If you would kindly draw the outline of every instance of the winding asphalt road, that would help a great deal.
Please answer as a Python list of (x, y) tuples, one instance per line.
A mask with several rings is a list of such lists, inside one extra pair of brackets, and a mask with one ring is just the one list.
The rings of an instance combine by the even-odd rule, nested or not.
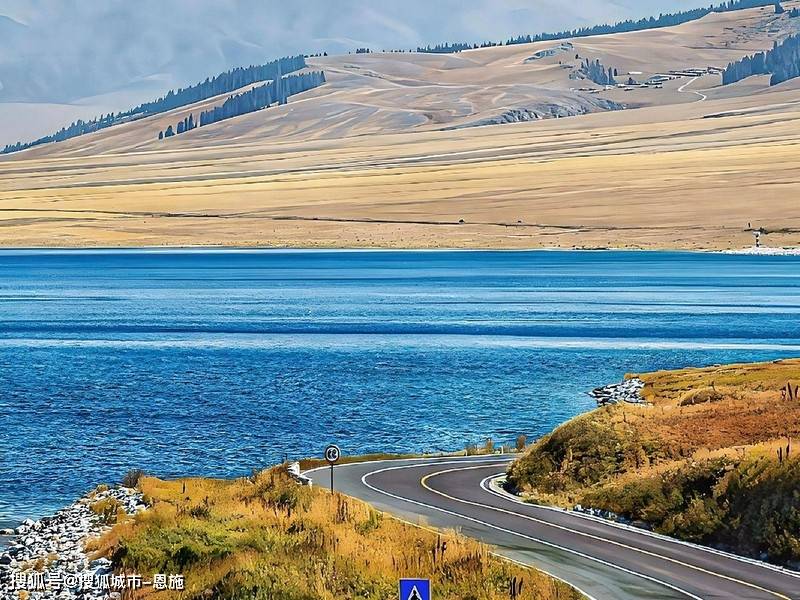
[[(597, 600), (674, 599), (800, 600), (800, 574), (639, 530), (610, 523), (590, 516), (523, 503), (497, 489), (491, 481), (505, 471), (510, 458), (501, 456), (398, 460), (343, 464), (335, 467), (335, 486), (337, 490), (366, 501), (378, 508), (413, 523), (454, 529), (492, 545), (500, 555), (538, 568), (573, 585), (589, 597)], [(306, 472), (320, 487), (329, 485), (328, 467)]]

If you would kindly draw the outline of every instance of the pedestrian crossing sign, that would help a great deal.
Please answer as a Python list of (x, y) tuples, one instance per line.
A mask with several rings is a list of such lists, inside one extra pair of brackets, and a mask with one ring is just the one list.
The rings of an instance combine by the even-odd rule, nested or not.
[(399, 600), (431, 600), (431, 588), (429, 579), (400, 579), (399, 590)]

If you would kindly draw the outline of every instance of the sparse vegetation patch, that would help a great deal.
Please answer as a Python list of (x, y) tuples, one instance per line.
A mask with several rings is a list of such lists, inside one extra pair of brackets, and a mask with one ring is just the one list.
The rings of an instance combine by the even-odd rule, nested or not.
[(189, 479), (168, 482), (145, 476), (139, 483), (152, 505), (149, 510), (115, 527), (98, 545), (97, 552), (112, 558), (116, 567), (126, 572), (185, 574), (185, 592), (141, 590), (141, 597), (166, 598), (264, 599), (357, 598), (385, 599), (396, 596), (398, 576), (430, 577), (439, 599), (473, 598), (490, 600), (508, 598), (513, 585), (513, 599), (564, 600), (581, 597), (574, 590), (536, 571), (513, 565), (491, 555), (487, 546), (453, 533), (440, 533), (406, 524), (381, 514), (363, 502), (341, 495), (297, 485), (281, 467), (236, 480)]
[(646, 385), (641, 392), (649, 406), (622, 404), (605, 406), (568, 422), (535, 444), (510, 470), (509, 483), (532, 500), (569, 507), (577, 505), (605, 510), (660, 532), (783, 564), (800, 565), (800, 462), (793, 453), (792, 442), (800, 433), (800, 403), (797, 392), (800, 379), (800, 359), (661, 372), (639, 375)]

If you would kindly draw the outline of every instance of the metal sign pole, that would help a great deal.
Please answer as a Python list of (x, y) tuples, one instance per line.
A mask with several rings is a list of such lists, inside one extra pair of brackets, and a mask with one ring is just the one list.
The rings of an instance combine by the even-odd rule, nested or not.
[(330, 466), (330, 490), (332, 494), (334, 491), (334, 465), (339, 459), (341, 455), (341, 451), (338, 446), (332, 444), (327, 446), (324, 453), (324, 457)]

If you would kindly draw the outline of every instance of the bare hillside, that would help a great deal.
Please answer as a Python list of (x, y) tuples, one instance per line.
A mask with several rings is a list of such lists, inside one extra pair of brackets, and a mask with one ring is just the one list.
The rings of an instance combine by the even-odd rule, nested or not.
[[(762, 76), (722, 87), (717, 70), (746, 54), (769, 48), (798, 27), (798, 20), (768, 8), (714, 14), (674, 28), (472, 50), (456, 54), (378, 53), (308, 59), (310, 69), (324, 69), (328, 83), (292, 98), (288, 105), (254, 112), (159, 141), (156, 134), (168, 125), (220, 102), (224, 97), (0, 158), (0, 245), (104, 245), (193, 244), (320, 246), (479, 247), (604, 246), (710, 248), (740, 247), (752, 241), (748, 226), (768, 228), (770, 244), (800, 244), (800, 217), (792, 210), (798, 191), (793, 144), (798, 125), (797, 84), (794, 80), (771, 88)], [(582, 66), (587, 60), (613, 70), (619, 86), (594, 83)]]

